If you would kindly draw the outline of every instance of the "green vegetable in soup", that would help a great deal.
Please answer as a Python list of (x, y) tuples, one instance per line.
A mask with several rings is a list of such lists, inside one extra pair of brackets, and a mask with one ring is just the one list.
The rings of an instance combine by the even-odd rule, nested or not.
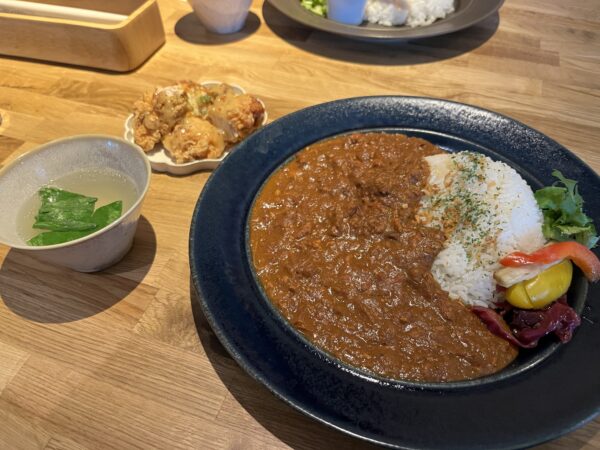
[(559, 180), (551, 186), (543, 188), (535, 192), (535, 198), (543, 213), (544, 218), (543, 233), (547, 239), (558, 241), (574, 240), (590, 248), (594, 247), (599, 239), (593, 222), (583, 211), (583, 198), (578, 194), (577, 181), (568, 179), (558, 170), (554, 170), (551, 174)]
[(312, 12), (321, 16), (325, 17), (327, 13), (327, 0), (301, 0), (301, 5), (305, 8)]
[(33, 227), (50, 230), (39, 234), (29, 240), (28, 244), (34, 246), (52, 245), (66, 242), (86, 236), (108, 225), (118, 219), (122, 213), (122, 201), (116, 201), (94, 210), (97, 199), (55, 188), (42, 188), (39, 192), (42, 202)]
[(103, 206), (97, 209), (94, 213), (92, 217), (93, 220), (96, 225), (96, 229), (100, 229), (115, 221), (121, 216), (122, 212), (122, 201), (119, 200)]
[(71, 231), (76, 230), (80, 231), (94, 229), (95, 225), (91, 219), (97, 199), (92, 197), (88, 197), (56, 188), (47, 187), (41, 189), (38, 193), (41, 199), (42, 203), (37, 215), (33, 228), (37, 228), (58, 231)]

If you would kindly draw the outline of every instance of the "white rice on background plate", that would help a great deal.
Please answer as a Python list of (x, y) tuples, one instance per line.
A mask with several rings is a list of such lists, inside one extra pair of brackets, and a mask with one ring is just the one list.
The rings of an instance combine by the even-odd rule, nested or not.
[(435, 21), (444, 18), (455, 10), (454, 0), (368, 0), (365, 10), (365, 18), (368, 22), (387, 26), (404, 25), (411, 27), (416, 27), (430, 25)]
[(529, 185), (513, 168), (480, 154), (469, 152), (460, 152), (453, 154), (443, 154), (427, 157), (431, 172), (427, 189), (422, 201), (418, 219), (427, 226), (442, 228), (447, 238), (444, 249), (439, 253), (432, 266), (432, 274), (441, 287), (453, 298), (458, 299), (469, 305), (492, 306), (496, 298), (496, 284), (492, 274), (500, 268), (499, 259), (509, 253), (516, 251), (531, 252), (543, 246), (545, 241), (542, 231), (543, 217)]

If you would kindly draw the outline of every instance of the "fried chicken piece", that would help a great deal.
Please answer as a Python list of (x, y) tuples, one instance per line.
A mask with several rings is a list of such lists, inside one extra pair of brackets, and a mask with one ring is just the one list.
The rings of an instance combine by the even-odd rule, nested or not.
[(191, 115), (203, 118), (207, 118), (208, 106), (213, 102), (213, 98), (210, 94), (208, 89), (197, 83), (190, 81), (180, 81), (179, 84), (185, 92), (187, 99), (189, 108), (188, 109), (188, 115)]
[(175, 85), (159, 88), (152, 92), (145, 94), (143, 98), (134, 105), (133, 127), (135, 142), (147, 152), (151, 150), (161, 141), (177, 163), (206, 158), (218, 158), (223, 154), (226, 144), (234, 144), (245, 138), (262, 124), (265, 113), (262, 103), (252, 96), (245, 94), (240, 95), (236, 89), (229, 85), (222, 83), (208, 88), (191, 81), (180, 81)]
[(258, 128), (262, 123), (265, 111), (261, 102), (256, 98), (248, 94), (236, 95), (229, 92), (217, 97), (208, 111), (208, 118), (215, 126), (223, 130), (225, 134), (225, 140), (229, 143), (237, 143), (246, 137)]
[(197, 98), (204, 96), (210, 99), (205, 89), (198, 84), (190, 81), (182, 81), (175, 85), (156, 89), (151, 93), (146, 93), (143, 98), (134, 104), (134, 113), (133, 126), (135, 142), (146, 151), (150, 151), (162, 138), (172, 131), (178, 121), (190, 113), (195, 113), (198, 109)]
[(135, 142), (145, 151), (150, 151), (162, 138), (161, 125), (160, 120), (153, 108), (152, 101), (153, 93), (146, 93), (141, 100), (135, 102), (134, 106), (133, 129)]
[(162, 88), (156, 90), (153, 97), (153, 108), (160, 119), (163, 135), (171, 131), (178, 121), (186, 115), (189, 111), (190, 107), (186, 93), (181, 84), (179, 84)]
[(175, 126), (171, 133), (164, 137), (163, 144), (170, 153), (173, 160), (177, 163), (183, 163), (199, 159), (215, 159), (221, 157), (224, 151), (225, 147), (223, 132), (214, 126), (209, 122), (198, 117), (191, 116), (187, 116)]

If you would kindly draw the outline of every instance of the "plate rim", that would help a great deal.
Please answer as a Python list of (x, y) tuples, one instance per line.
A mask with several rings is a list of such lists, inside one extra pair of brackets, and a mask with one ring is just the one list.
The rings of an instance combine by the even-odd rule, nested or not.
[[(277, 397), (296, 409), (318, 421), (352, 436), (377, 444), (398, 448), (416, 448), (387, 442), (372, 438), (363, 434), (357, 433), (336, 424), (319, 415), (312, 412), (293, 399), (288, 398), (285, 393), (281, 393), (265, 374), (260, 372), (254, 364), (233, 345), (226, 333), (213, 314), (206, 300), (206, 292), (200, 280), (201, 276), (198, 270), (196, 258), (197, 244), (195, 237), (195, 231), (199, 223), (200, 209), (212, 185), (218, 178), (223, 168), (234, 163), (230, 159), (212, 174), (201, 194), (195, 207), (190, 230), (189, 253), (193, 285), (197, 292), (201, 294), (198, 299), (204, 313), (216, 336), (236, 361), (250, 376), (263, 384)], [(273, 127), (281, 127), (283, 123), (324, 108), (330, 108), (340, 104), (365, 101), (373, 102), (394, 100), (392, 101), (423, 102), (432, 105), (440, 105), (453, 106), (486, 115), (492, 115), (496, 120), (501, 119), (517, 126), (521, 129), (539, 136), (547, 143), (557, 147), (560, 151), (564, 152), (580, 166), (582, 166), (594, 176), (596, 182), (600, 187), (600, 176), (575, 154), (571, 152), (551, 138), (521, 122), (499, 113), (475, 106), (442, 99), (425, 97), (391, 96), (371, 96), (337, 100), (309, 107), (276, 120), (262, 130)], [(497, 448), (513, 448), (538, 444), (565, 434), (593, 419), (600, 411), (597, 404), (594, 413), (566, 427), (549, 434), (545, 434), (543, 439), (538, 438), (528, 441), (521, 441), (518, 445), (508, 444)], [(336, 130), (333, 134), (340, 134), (349, 130)], [(250, 137), (246, 146), (251, 146)], [(589, 294), (585, 304), (589, 302)]]

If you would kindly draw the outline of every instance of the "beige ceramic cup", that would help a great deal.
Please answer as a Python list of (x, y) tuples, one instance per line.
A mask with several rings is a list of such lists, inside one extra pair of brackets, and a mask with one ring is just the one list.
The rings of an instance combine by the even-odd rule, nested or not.
[(242, 29), (246, 20), (252, 0), (188, 0), (198, 18), (207, 30), (214, 33), (223, 34), (227, 34), (234, 33)]

